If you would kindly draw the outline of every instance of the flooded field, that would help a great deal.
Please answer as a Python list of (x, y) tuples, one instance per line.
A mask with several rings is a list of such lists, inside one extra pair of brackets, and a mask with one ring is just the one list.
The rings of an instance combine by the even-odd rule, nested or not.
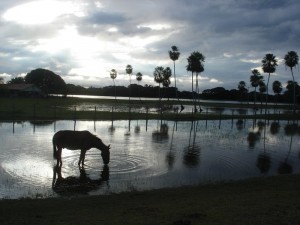
[[(0, 198), (13, 198), (30, 197), (34, 198), (55, 197), (75, 195), (94, 195), (115, 193), (136, 190), (145, 190), (196, 184), (243, 179), (251, 177), (266, 176), (290, 173), (300, 173), (300, 128), (297, 123), (285, 121), (275, 122), (269, 121), (237, 120), (207, 121), (185, 122), (159, 121), (153, 120), (145, 121), (76, 121), (69, 121), (41, 122), (32, 123), (28, 121), (20, 123), (0, 122)], [(105, 167), (98, 149), (92, 149), (86, 153), (85, 168), (79, 168), (77, 164), (79, 159), (80, 151), (63, 150), (62, 157), (63, 164), (61, 168), (55, 167), (57, 161), (53, 159), (52, 136), (59, 130), (88, 130), (99, 137), (106, 144), (111, 144), (111, 162)]]

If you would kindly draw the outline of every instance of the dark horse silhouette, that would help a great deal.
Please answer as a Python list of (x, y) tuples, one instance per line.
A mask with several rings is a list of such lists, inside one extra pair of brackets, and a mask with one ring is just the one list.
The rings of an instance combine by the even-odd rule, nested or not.
[(110, 145), (106, 146), (102, 141), (101, 139), (92, 134), (88, 131), (79, 131), (61, 130), (54, 134), (52, 141), (53, 143), (54, 158), (57, 159), (57, 166), (62, 165), (62, 161), (61, 157), (62, 149), (65, 148), (72, 150), (81, 150), (81, 152), (79, 160), (78, 165), (82, 164), (83, 167), (84, 163), (86, 151), (92, 148), (97, 148), (101, 150), (101, 154), (103, 161), (104, 164), (108, 164), (110, 160)]

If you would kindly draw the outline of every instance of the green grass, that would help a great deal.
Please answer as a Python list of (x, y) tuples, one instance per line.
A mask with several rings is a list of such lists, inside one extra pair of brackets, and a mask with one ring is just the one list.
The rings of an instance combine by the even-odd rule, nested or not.
[[(119, 107), (128, 107), (128, 100), (119, 100), (115, 103), (114, 99), (92, 99), (70, 98), (48, 98), (44, 99), (40, 98), (3, 98), (2, 96), (0, 107), (0, 120), (59, 120), (63, 119), (68, 120), (117, 120), (138, 119), (142, 120), (151, 119), (176, 120), (209, 120), (250, 118), (260, 119), (264, 118), (272, 120), (291, 120), (298, 119), (300, 115), (286, 114), (272, 114), (266, 115), (262, 114), (252, 115), (225, 115), (218, 113), (213, 114), (199, 113), (194, 114), (190, 113), (179, 113), (179, 114), (167, 112), (161, 113), (146, 113), (146, 111), (140, 113), (116, 112), (112, 113), (111, 110), (104, 111), (94, 110), (90, 108), (90, 110), (79, 110), (78, 106), (86, 105), (91, 107), (105, 105), (109, 107), (109, 109), (114, 106)], [(245, 108), (252, 107), (254, 106), (245, 103), (235, 104), (207, 102), (202, 102), (201, 106), (220, 108)], [(153, 107), (159, 105), (158, 101), (149, 100), (141, 102), (140, 100), (132, 100), (131, 103), (132, 107)], [(178, 105), (178, 102), (174, 100), (170, 101), (164, 100), (162, 104)], [(287, 105), (278, 105), (277, 108), (286, 109), (290, 106)], [(190, 105), (193, 103), (189, 101), (181, 101), (182, 104)]]
[(235, 182), (214, 184), (200, 186), (186, 187), (139, 192), (135, 192), (109, 195), (103, 196), (95, 196), (75, 198), (37, 199), (5, 200), (0, 200), (0, 224), (4, 225), (7, 224), (13, 225), (22, 224), (62, 224), (66, 225), (89, 224), (104, 224), (108, 225), (127, 224), (135, 225), (144, 224), (220, 224), (228, 225), (243, 224), (288, 224), (293, 225), (300, 224), (300, 175), (282, 175), (274, 177), (264, 177)]

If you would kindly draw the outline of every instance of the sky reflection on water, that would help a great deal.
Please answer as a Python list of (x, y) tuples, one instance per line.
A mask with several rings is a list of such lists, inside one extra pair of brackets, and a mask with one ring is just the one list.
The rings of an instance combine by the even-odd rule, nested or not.
[[(39, 197), (46, 197), (79, 194), (89, 194), (94, 195), (137, 190), (143, 190), (220, 181), (226, 181), (261, 176), (300, 172), (300, 147), (299, 125), (284, 121), (278, 122), (243, 120), (203, 121), (189, 122), (158, 121), (153, 120), (149, 121), (112, 121), (62, 121), (34, 124), (30, 122), (15, 123), (5, 122), (0, 123), (0, 198)], [(56, 131), (68, 129), (73, 130), (88, 130), (101, 138), (105, 144), (111, 144), (111, 160), (108, 166), (104, 168), (99, 150), (92, 149), (86, 153), (86, 165), (84, 170), (78, 168), (77, 164), (80, 152), (64, 150), (62, 155), (63, 165), (61, 169), (55, 168), (56, 162), (53, 158), (52, 136)]]

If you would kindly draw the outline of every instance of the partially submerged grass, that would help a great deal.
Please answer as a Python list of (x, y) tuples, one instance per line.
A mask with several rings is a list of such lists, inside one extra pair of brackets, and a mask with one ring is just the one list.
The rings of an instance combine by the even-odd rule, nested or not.
[(22, 224), (62, 224), (66, 225), (70, 224), (74, 225), (81, 224), (137, 224), (179, 224), (228, 224), (232, 225), (237, 224), (289, 224), (293, 225), (300, 224), (300, 175), (282, 175), (274, 177), (264, 177), (229, 183), (224, 183), (148, 191), (117, 194), (76, 198), (36, 199), (6, 200), (0, 200), (0, 223), (13, 225)]
[[(126, 120), (130, 119), (141, 120), (153, 119), (174, 120), (202, 120), (237, 119), (246, 118), (278, 120), (293, 120), (299, 118), (299, 114), (264, 114), (232, 115), (217, 113), (212, 113), (208, 114), (204, 113), (176, 113), (168, 111), (161, 113), (148, 113), (147, 108), (155, 107), (159, 105), (159, 101), (147, 100), (148, 101), (131, 100), (130, 105), (137, 108), (143, 108), (144, 110), (140, 112), (131, 111), (131, 113), (123, 111), (116, 111), (112, 112), (111, 108), (116, 107), (116, 109), (123, 107), (128, 108), (129, 100), (99, 99), (65, 98), (57, 98), (53, 97), (44, 99), (40, 98), (1, 98), (0, 111), (0, 120), (59, 120), (63, 119), (68, 120)], [(238, 104), (217, 102), (201, 102), (201, 105), (206, 107), (225, 108), (254, 108), (253, 104), (240, 103)], [(164, 100), (161, 104), (168, 105), (178, 105), (178, 101), (174, 100)], [(289, 105), (278, 105), (276, 106), (272, 106), (272, 108), (288, 109)], [(181, 101), (180, 104), (189, 105), (194, 104), (190, 101)], [(88, 111), (75, 106), (81, 106), (86, 105), (90, 107)], [(102, 105), (105, 106), (106, 110), (98, 110)], [(97, 106), (95, 111), (92, 107)]]

